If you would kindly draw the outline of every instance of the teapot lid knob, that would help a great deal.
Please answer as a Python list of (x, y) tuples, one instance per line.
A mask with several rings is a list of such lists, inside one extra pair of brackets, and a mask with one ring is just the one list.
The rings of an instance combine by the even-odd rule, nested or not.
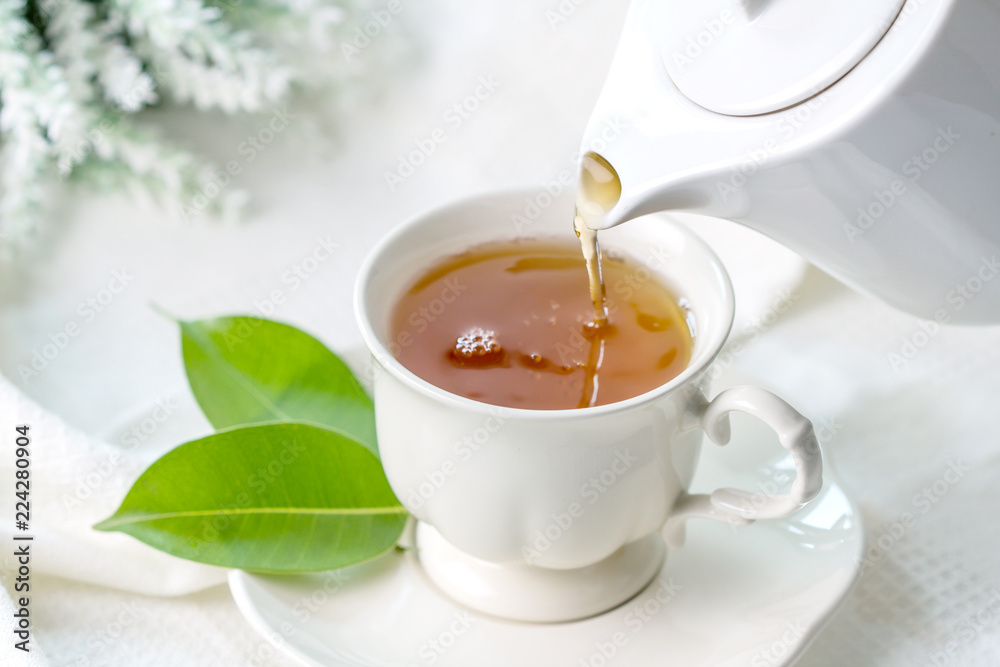
[(671, 80), (686, 97), (710, 111), (726, 115), (747, 116), (774, 112), (798, 104), (830, 86), (864, 59), (889, 30), (904, 4), (904, 0), (690, 0), (651, 0), (646, 6), (648, 39), (660, 46), (660, 54)]

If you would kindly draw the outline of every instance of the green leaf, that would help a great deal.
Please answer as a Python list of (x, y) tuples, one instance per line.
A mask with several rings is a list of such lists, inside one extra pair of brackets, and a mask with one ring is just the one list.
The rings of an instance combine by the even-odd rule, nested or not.
[(390, 489), (378, 458), (361, 444), (337, 432), (302, 422), (248, 426), (226, 430), (179, 446), (152, 464), (138, 479), (114, 515), (94, 526), (97, 530), (125, 532), (160, 550), (187, 559), (219, 566), (276, 573), (310, 572), (344, 567), (364, 561), (393, 548), (408, 517)]
[(377, 454), (373, 403), (345, 363), (315, 338), (289, 325), (254, 317), (236, 316), (180, 323), (184, 362), (191, 389), (205, 415), (216, 429), (246, 424), (293, 420), (309, 422), (333, 428), (356, 438)]

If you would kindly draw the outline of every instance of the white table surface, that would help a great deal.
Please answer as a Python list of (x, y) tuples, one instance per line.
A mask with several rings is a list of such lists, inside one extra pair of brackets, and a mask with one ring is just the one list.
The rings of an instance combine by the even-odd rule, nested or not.
[[(155, 400), (185, 390), (176, 329), (146, 307), (151, 300), (185, 319), (250, 311), (277, 288), (285, 298), (272, 315), (311, 331), (334, 349), (348, 349), (359, 341), (351, 309), (353, 283), (364, 254), (393, 224), (423, 209), (472, 192), (549, 179), (571, 162), (615, 45), (624, 12), (623, 3), (585, 2), (553, 29), (546, 16), (559, 2), (409, 3), (401, 16), (411, 34), (410, 55), (383, 79), (378, 97), (346, 114), (323, 111), (301, 99), (289, 105), (293, 121), (233, 182), (251, 195), (251, 207), (240, 225), (203, 221), (184, 226), (176, 216), (127, 197), (59, 190), (36, 250), (0, 270), (0, 373), (28, 397), (78, 431), (126, 448), (122, 430), (107, 432), (129, 415), (138, 423)], [(820, 425), (827, 460), (864, 511), (870, 539), (887, 547), (873, 552), (856, 590), (799, 663), (804, 665), (1000, 665), (1000, 546), (996, 526), (1000, 464), (1000, 328), (941, 328), (909, 363), (894, 370), (888, 356), (921, 328), (918, 321), (851, 292), (812, 268), (792, 288), (792, 306), (735, 360), (737, 370), (787, 397)], [(75, 573), (68, 547), (54, 540), (35, 544), (63, 569), (35, 571), (34, 636), (50, 665), (289, 665), (243, 622), (224, 584), (173, 596), (148, 594), (158, 586)], [(219, 162), (245, 159), (237, 147), (271, 117), (203, 117), (177, 110), (151, 113), (175, 137)], [(447, 139), (412, 177), (390, 192), (383, 173), (396, 167), (397, 157), (436, 127), (447, 127)], [(83, 322), (82, 331), (37, 377), (22, 379), (17, 369), (54, 333), (73, 321)], [(126, 449), (130, 463), (101, 488), (106, 498), (120, 499), (137, 473), (163, 450), (142, 444)], [(84, 323), (77, 305), (106, 286), (116, 269), (135, 277), (101, 314)], [(443, 113), (474, 90), (480, 77), (492, 77), (500, 86), (457, 128), (444, 123)], [(311, 252), (320, 236), (337, 244), (336, 253), (296, 288), (282, 276)], [(965, 471), (955, 483), (934, 486), (955, 465)], [(741, 267), (738, 293), (752, 283), (752, 264)], [(914, 518), (899, 535), (890, 527), (906, 513)], [(740, 233), (705, 222), (718, 237)], [(171, 434), (169, 418), (150, 442)]]

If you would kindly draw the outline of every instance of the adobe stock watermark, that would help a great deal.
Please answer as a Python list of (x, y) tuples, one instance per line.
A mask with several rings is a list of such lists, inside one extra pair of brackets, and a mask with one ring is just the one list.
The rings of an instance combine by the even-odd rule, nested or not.
[(588, 0), (560, 0), (554, 8), (547, 9), (544, 13), (545, 18), (552, 32), (555, 32), (560, 26), (571, 18)]
[(520, 212), (511, 212), (510, 217), (511, 223), (518, 234), (522, 234), (536, 223), (544, 211), (548, 209), (566, 189), (575, 189), (578, 183), (579, 165), (584, 155), (589, 152), (603, 153), (609, 145), (615, 142), (630, 126), (630, 122), (622, 117), (612, 117), (607, 120), (599, 133), (590, 140), (582, 150), (571, 157), (570, 167), (559, 170), (553, 177), (542, 184), (542, 191), (533, 196), (525, 198), (524, 207)]
[(807, 627), (797, 620), (786, 621), (784, 631), (780, 637), (754, 655), (750, 663), (752, 667), (772, 667), (779, 665), (787, 664), (787, 659), (795, 650), (807, 633)]
[(466, 464), (486, 445), (493, 436), (502, 429), (508, 418), (510, 411), (499, 406), (490, 406), (489, 413), (482, 424), (463, 436), (452, 444), (449, 455), (445, 458), (433, 469), (424, 473), (424, 480), (409, 492), (406, 497), (407, 508), (419, 509), (439, 491), (455, 475), (459, 472), (461, 465)]
[(859, 574), (880, 562), (918, 522), (920, 518), (930, 513), (950, 492), (953, 487), (959, 483), (972, 468), (957, 458), (947, 462), (947, 468), (938, 478), (920, 488), (911, 498), (911, 510), (903, 511), (894, 519), (883, 524), (881, 532), (875, 537), (868, 539), (865, 551), (859, 566)]
[(533, 533), (529, 544), (522, 545), (521, 552), (524, 561), (529, 564), (537, 563), (547, 551), (567, 533), (572, 530), (573, 525), (585, 515), (587, 507), (595, 504), (622, 478), (627, 474), (638, 461), (637, 457), (628, 448), (614, 452), (615, 456), (608, 467), (582, 484), (579, 491), (580, 501), (572, 501), (560, 512), (551, 513), (547, 524)]
[[(445, 279), (438, 293), (423, 305), (409, 314), (405, 328), (397, 332), (393, 338), (385, 343), (392, 355), (397, 358), (401, 351), (410, 347), (416, 341), (416, 337), (424, 333), (434, 321), (444, 314), (446, 310), (464, 294), (468, 287), (456, 278), (451, 277)], [(360, 373), (360, 379), (370, 385), (374, 382), (375, 374), (381, 370), (381, 366), (369, 354)]]
[(149, 616), (149, 610), (139, 605), (135, 598), (128, 602), (122, 602), (117, 613), (112, 619), (101, 628), (91, 633), (85, 640), (85, 651), (79, 654), (72, 663), (72, 667), (89, 667), (93, 665), (107, 665), (107, 658), (101, 656), (123, 638), (129, 628), (135, 625), (139, 620)]
[(784, 143), (791, 141), (802, 129), (808, 127), (815, 113), (824, 106), (831, 97), (829, 93), (823, 92), (818, 95), (810, 98), (790, 109), (780, 113), (775, 129), (777, 136), (768, 137), (759, 147), (747, 150), (745, 159), (731, 167), (728, 179), (716, 181), (716, 190), (722, 201), (726, 202), (746, 186), (750, 179), (774, 157), (780, 153)]
[(108, 137), (126, 115), (139, 110), (148, 104), (154, 103), (157, 99), (155, 82), (147, 73), (137, 76), (134, 86), (127, 92), (115, 98), (117, 105), (112, 113), (103, 116), (100, 121), (91, 126), (77, 142), (61, 151), (56, 167), (61, 174), (67, 174), (77, 165), (83, 162), (88, 155), (104, 147)]
[[(407, 327), (400, 331), (386, 344), (393, 356), (398, 356), (401, 351), (411, 346), (415, 341), (415, 337), (424, 333), (430, 325), (446, 312), (449, 307), (457, 301), (469, 287), (453, 277), (445, 279), (441, 288), (436, 295), (410, 314), (407, 319)], [(371, 379), (373, 374), (366, 374), (366, 379)]]
[[(217, 541), (221, 535), (233, 525), (233, 515), (252, 507), (259, 507), (260, 503), (255, 501), (249, 492), (241, 491), (233, 497), (230, 502), (218, 508), (219, 512), (202, 519), (200, 533), (188, 538), (187, 543), (192, 549), (199, 550), (204, 544)], [(289, 438), (281, 442), (281, 448), (267, 464), (258, 468), (247, 477), (246, 483), (250, 490), (259, 497), (263, 496), (268, 487), (284, 474), (306, 449), (296, 438)]]
[(351, 575), (342, 570), (334, 570), (323, 573), (323, 581), (308, 594), (301, 597), (291, 608), (293, 616), (301, 623), (306, 623), (329, 602), (330, 598), (344, 587), (351, 579)]
[(265, 297), (253, 300), (253, 309), (263, 317), (268, 317), (275, 313), (285, 302), (288, 295), (300, 289), (327, 262), (333, 257), (340, 244), (333, 240), (332, 233), (324, 236), (318, 236), (307, 253), (287, 267), (279, 276), (283, 287), (271, 289)]
[(909, 0), (904, 3), (898, 14), (882, 22), (879, 27), (883, 30), (889, 30), (883, 37), (883, 42), (887, 43), (893, 40), (912, 18), (932, 0)]
[(280, 109), (273, 110), (269, 119), (255, 134), (249, 135), (237, 146), (236, 151), (243, 160), (231, 159), (226, 162), (223, 169), (211, 171), (210, 176), (201, 186), (200, 190), (192, 198), (189, 204), (181, 204), (178, 209), (184, 224), (191, 224), (194, 218), (202, 214), (221, 193), (242, 173), (244, 166), (252, 162), (274, 141), (276, 137), (287, 129), (291, 120), (297, 118), (296, 114), (290, 113), (286, 105)]
[(683, 587), (672, 579), (660, 577), (651, 583), (646, 592), (639, 593), (638, 600), (627, 605), (627, 610), (623, 617), (624, 630), (616, 631), (605, 639), (594, 642), (592, 651), (589, 656), (582, 658), (576, 663), (578, 667), (607, 667), (618, 655), (622, 648), (628, 645), (631, 638), (637, 635), (673, 600)]
[(995, 254), (990, 257), (982, 256), (979, 264), (970, 276), (963, 282), (958, 283), (946, 294), (945, 299), (952, 312), (960, 311), (981, 292), (985, 284), (993, 280), (1000, 271), (1000, 265)]
[(332, 240), (332, 235), (328, 234), (316, 238), (310, 250), (298, 260), (294, 262), (279, 275), (285, 287), (271, 289), (263, 298), (255, 299), (252, 304), (254, 313), (243, 316), (243, 320), (236, 327), (225, 332), (223, 338), (228, 350), (231, 351), (251, 338), (256, 330), (286, 302), (288, 296), (300, 288), (327, 262), (333, 257), (334, 253), (340, 246)]
[(389, 0), (380, 8), (372, 9), (369, 13), (367, 19), (362, 25), (356, 26), (350, 40), (340, 42), (340, 49), (348, 63), (358, 56), (374, 42), (380, 38), (403, 10), (407, 4), (402, 0)]
[[(663, 246), (649, 247), (647, 254), (637, 267), (631, 268), (629, 273), (615, 282), (606, 296), (606, 308), (609, 315), (615, 315), (619, 310), (622, 302), (628, 302), (638, 289), (650, 281), (657, 272), (668, 265), (673, 256), (673, 252)], [(595, 339), (587, 339), (579, 325), (574, 323), (566, 327), (566, 338), (555, 342), (555, 350), (561, 366), (566, 367), (581, 363), (575, 356), (595, 343)]]
[[(646, 254), (637, 266), (630, 266), (627, 274), (613, 283), (605, 297), (605, 308), (608, 315), (613, 316), (619, 312), (622, 303), (626, 303), (656, 275), (669, 265), (676, 255), (666, 246), (649, 246)], [(568, 331), (569, 337), (567, 343), (557, 342), (555, 348), (563, 366), (575, 363), (573, 356), (596, 342), (586, 338), (578, 326), (569, 326)], [(685, 303), (682, 299), (679, 303), (683, 309)], [(614, 257), (613, 253), (609, 258)]]
[(78, 474), (72, 494), (64, 493), (61, 498), (64, 507), (69, 510), (75, 509), (88, 499), (125, 463), (129, 460), (129, 453), (156, 433), (160, 427), (171, 419), (180, 406), (169, 397), (156, 399), (154, 406), (149, 412), (123, 432), (119, 441), (121, 448), (110, 451), (104, 459), (93, 464), (88, 472)]
[(901, 336), (898, 346), (886, 353), (886, 359), (892, 371), (898, 371), (910, 363), (940, 333), (941, 325), (950, 322), (952, 314), (961, 310), (979, 294), (985, 286), (1000, 273), (1000, 265), (995, 254), (990, 257), (980, 257), (980, 263), (967, 279), (956, 284), (945, 296), (946, 305), (934, 311), (933, 319), (921, 320), (910, 334)]
[(755, 317), (744, 324), (740, 331), (740, 339), (733, 337), (731, 342), (717, 357), (708, 370), (708, 376), (713, 380), (717, 379), (734, 365), (737, 360), (746, 353), (751, 343), (776, 324), (782, 315), (788, 312), (801, 297), (798, 293), (782, 288), (775, 292), (770, 304)]
[(80, 336), (87, 326), (108, 309), (121, 293), (125, 291), (135, 278), (128, 268), (114, 270), (105, 286), (86, 298), (77, 305), (76, 312), (78, 319), (71, 319), (60, 329), (48, 333), (46, 342), (30, 350), (30, 361), (17, 365), (17, 371), (21, 381), (26, 383), (43, 373), (70, 344), (72, 340)]
[[(299, 624), (305, 624), (328, 603), (351, 579), (351, 575), (342, 570), (334, 570), (323, 573), (321, 581), (313, 590), (299, 598), (291, 607), (292, 614)], [(265, 639), (249, 652), (246, 663), (247, 667), (265, 667), (271, 664), (278, 648), (283, 647), (289, 638), (299, 630), (291, 621), (282, 620), (275, 629), (268, 632)]]
[(910, 186), (917, 183), (926, 172), (930, 170), (937, 161), (954, 146), (961, 137), (950, 125), (946, 128), (937, 128), (937, 134), (931, 144), (902, 164), (900, 170), (904, 177), (892, 181), (885, 189), (873, 191), (871, 202), (858, 208), (855, 224), (844, 223), (843, 228), (849, 241), (853, 244), (869, 230), (873, 228), (899, 200), (907, 194)]
[[(452, 621), (435, 636), (423, 642), (418, 650), (422, 665), (433, 665), (453, 648), (468, 632), (478, 620), (465, 610), (453, 612)], [(419, 667), (416, 663), (411, 663), (410, 667)]]
[[(622, 302), (627, 302), (662, 269), (668, 265), (674, 255), (669, 249), (663, 246), (653, 246), (648, 249), (648, 253), (637, 266), (631, 269), (629, 273), (615, 282), (606, 296), (606, 307), (608, 315), (614, 316), (619, 310)], [(578, 325), (574, 324), (567, 327), (567, 338), (565, 342), (558, 340), (554, 346), (561, 365), (565, 366), (577, 363), (575, 356), (594, 343), (592, 339), (586, 338)]]
[[(734, 531), (746, 524), (740, 519), (752, 519), (755, 513), (769, 503), (774, 496), (780, 494), (792, 484), (797, 472), (793, 469), (778, 468), (772, 471), (764, 471), (771, 477), (756, 482), (756, 489), (740, 500), (739, 516), (728, 513), (724, 520)], [(829, 442), (844, 425), (835, 418), (829, 417), (813, 423), (815, 438), (806, 445), (808, 451), (813, 452), (817, 451), (821, 440)]]
[(940, 651), (931, 652), (928, 657), (932, 665), (936, 667), (947, 667), (951, 665), (962, 665), (966, 664), (962, 659), (962, 644), (968, 644), (984, 632), (994, 629), (1000, 619), (1000, 590), (994, 587), (988, 590), (990, 600), (985, 605), (962, 620), (952, 629), (951, 634), (955, 639), (946, 643)]
[(717, 41), (735, 21), (736, 17), (732, 9), (724, 7), (715, 18), (705, 19), (700, 25), (698, 30), (688, 37), (682, 50), (675, 50), (671, 55), (673, 61), (680, 73), (693, 64), (715, 45)]
[(642, 262), (625, 276), (616, 281), (611, 287), (608, 307), (609, 313), (616, 312), (619, 305), (618, 300), (627, 302), (634, 296), (635, 292), (648, 283), (659, 272), (668, 267), (675, 256), (673, 252), (664, 246), (649, 247), (647, 255), (643, 258)]
[(392, 193), (435, 153), (439, 145), (446, 141), (450, 131), (454, 131), (461, 127), (496, 91), (502, 85), (491, 75), (483, 75), (478, 78), (476, 86), (470, 93), (449, 107), (442, 115), (444, 126), (435, 127), (424, 136), (414, 140), (414, 148), (397, 156), (397, 166), (395, 170), (386, 170), (383, 174), (387, 186)]
[(273, 484), (298, 458), (306, 449), (295, 437), (282, 441), (282, 448), (267, 465), (259, 468), (248, 477), (247, 483), (258, 496), (263, 496), (269, 485)]

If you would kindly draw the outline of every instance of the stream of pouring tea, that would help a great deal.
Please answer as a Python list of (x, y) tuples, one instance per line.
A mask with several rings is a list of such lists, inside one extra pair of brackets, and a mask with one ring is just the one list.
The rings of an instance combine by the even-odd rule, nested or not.
[(580, 240), (589, 276), (589, 286), (595, 314), (594, 321), (584, 326), (584, 334), (590, 341), (590, 350), (585, 368), (584, 390), (579, 407), (589, 407), (596, 404), (599, 387), (599, 372), (604, 356), (605, 338), (614, 333), (614, 328), (609, 322), (606, 291), (601, 270), (600, 248), (595, 228), (603, 216), (619, 201), (621, 194), (621, 182), (615, 170), (604, 157), (589, 151), (582, 159), (573, 225)]
[(608, 317), (606, 298), (606, 292), (601, 273), (600, 250), (597, 235), (595, 229), (601, 218), (619, 201), (621, 193), (621, 184), (618, 176), (614, 169), (606, 159), (595, 153), (589, 152), (582, 158), (574, 219), (574, 229), (580, 240), (589, 275), (590, 291), (595, 310), (595, 325), (599, 328), (608, 324)]

